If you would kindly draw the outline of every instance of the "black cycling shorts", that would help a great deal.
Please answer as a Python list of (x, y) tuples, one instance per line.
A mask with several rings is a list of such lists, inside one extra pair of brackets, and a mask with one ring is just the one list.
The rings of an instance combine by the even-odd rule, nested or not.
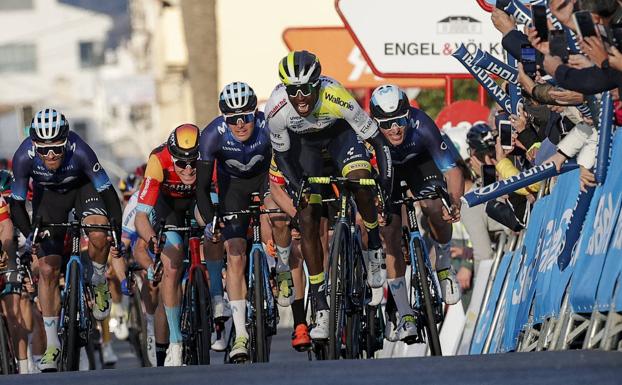
[[(303, 134), (290, 133), (290, 137), (300, 141), (300, 149), (298, 159), (298, 164), (305, 176), (331, 176), (326, 174), (326, 168), (323, 161), (323, 149), (327, 152), (340, 175), (337, 176), (347, 176), (349, 172), (360, 169), (364, 169), (371, 172), (370, 158), (367, 150), (363, 142), (349, 124), (344, 119), (339, 119), (333, 125), (318, 132)], [(311, 187), (313, 193), (322, 194), (322, 189), (316, 185)]]
[(194, 218), (194, 209), (196, 205), (196, 201), (194, 197), (190, 198), (175, 198), (164, 196), (163, 194), (159, 194), (153, 210), (153, 222), (154, 230), (158, 231), (160, 222), (165, 219), (165, 225), (170, 225), (180, 227), (187, 226), (186, 218)]
[[(63, 193), (45, 189), (35, 189), (33, 196), (33, 218), (39, 216), (42, 218), (43, 222), (56, 223), (67, 222), (70, 212), (75, 208), (76, 218), (82, 220), (87, 217), (93, 215), (98, 215), (107, 216), (107, 214), (104, 203), (99, 194), (90, 181), (69, 191)], [(61, 228), (45, 229), (44, 234), (49, 232), (49, 236), (44, 239), (40, 244), (39, 251), (39, 256), (54, 255), (63, 255), (66, 229)]]
[[(269, 181), (268, 170), (258, 175), (250, 178), (236, 178), (224, 172), (219, 172), (217, 177), (219, 189), (219, 211), (221, 214), (230, 211), (244, 210), (248, 208), (251, 202), (251, 194), (259, 191), (261, 200), (269, 193)], [(225, 240), (236, 238), (242, 238), (246, 239), (247, 232), (250, 221), (250, 215), (238, 215), (230, 217), (226, 216), (224, 219), (224, 226), (222, 233)]]
[[(394, 165), (394, 175), (391, 201), (401, 200), (403, 188), (400, 183), (405, 180), (407, 189), (414, 195), (416, 195), (428, 192), (433, 192), (435, 187), (439, 186), (446, 189), (446, 185), (443, 174), (438, 168), (432, 158), (428, 153), (423, 153), (415, 157), (400, 165)], [(401, 216), (401, 205), (391, 204), (391, 213)]]

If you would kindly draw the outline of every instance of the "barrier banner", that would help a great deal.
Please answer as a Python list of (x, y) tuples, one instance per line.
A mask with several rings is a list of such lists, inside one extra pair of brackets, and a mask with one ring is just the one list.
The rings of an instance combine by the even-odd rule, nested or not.
[(473, 56), (469, 53), (464, 44), (461, 44), (459, 48), (451, 55), (463, 64), (463, 65), (468, 71), (482, 86), (487, 92), (506, 112), (511, 113), (511, 106), (510, 99), (501, 86), (496, 83), (482, 68), (475, 66)]
[(603, 94), (601, 101), (601, 113), (600, 117), (598, 147), (595, 175), (597, 184), (603, 184), (606, 178), (611, 150), (611, 146), (613, 123), (613, 103), (611, 93), (608, 91)]
[[(514, 83), (508, 83), (508, 91), (511, 103), (512, 114), (518, 115), (518, 105), (523, 104), (523, 100), (520, 87)], [(512, 67), (516, 67), (517, 65), (516, 59), (510, 55), (507, 55), (507, 59), (508, 65)]]
[(512, 257), (512, 252), (506, 252), (502, 257), (495, 277), (486, 308), (477, 324), (476, 329), (469, 354), (482, 354), (485, 342), (489, 332), (494, 314), (501, 291)]
[(512, 305), (517, 307), (514, 324), (507, 324), (503, 342), (504, 351), (511, 351), (515, 349), (518, 335), (527, 323), (535, 291), (535, 279), (537, 271), (538, 257), (542, 243), (540, 242), (542, 231), (542, 221), (550, 200), (550, 196), (546, 196), (536, 201), (530, 215), (520, 252), (522, 256), (521, 267), (516, 281), (512, 291)]
[(576, 246), (582, 232), (585, 221), (595, 190), (594, 188), (588, 188), (588, 192), (580, 192), (576, 202), (568, 228), (566, 232), (564, 246), (558, 257), (557, 262), (558, 268), (563, 271), (569, 265), (573, 253), (576, 249)]
[(522, 258), (522, 254), (518, 251), (513, 253), (510, 267), (506, 276), (507, 285), (507, 289), (504, 296), (500, 300), (498, 307), (501, 307), (497, 323), (494, 332), (489, 351), (491, 353), (506, 352), (503, 345), (504, 337), (507, 329), (512, 330), (518, 307), (513, 305), (512, 299), (514, 286), (517, 279)]
[(524, 24), (528, 23), (531, 19), (531, 14), (529, 10), (519, 1), (510, 1), (502, 10), (511, 16), (514, 16), (517, 24)]
[[(601, 273), (608, 275), (614, 272), (604, 271), (605, 258), (609, 253), (610, 243), (614, 230), (615, 220), (619, 214), (621, 203), (620, 186), (620, 172), (612, 172), (602, 185), (596, 187), (579, 244), (574, 270), (582, 273), (573, 275), (570, 291), (570, 304), (575, 312), (582, 313), (591, 312), (595, 304)], [(615, 165), (622, 163), (622, 136), (618, 133), (615, 137), (613, 145), (613, 157), (610, 164)], [(613, 277), (607, 277), (604, 284), (611, 285), (609, 281), (616, 279)], [(601, 299), (605, 295), (601, 293)]]
[[(513, 84), (518, 84), (518, 72), (516, 67), (512, 67), (509, 63), (507, 64), (484, 51), (478, 49), (474, 57), (474, 65), (502, 78)], [(511, 57), (508, 53), (508, 61)]]
[(473, 207), (535, 183), (551, 177), (571, 171), (579, 167), (575, 162), (566, 162), (561, 168), (560, 173), (556, 170), (555, 166), (552, 162), (548, 162), (541, 165), (533, 167), (507, 179), (501, 180), (491, 184), (471, 191), (465, 194), (462, 199), (469, 207)]

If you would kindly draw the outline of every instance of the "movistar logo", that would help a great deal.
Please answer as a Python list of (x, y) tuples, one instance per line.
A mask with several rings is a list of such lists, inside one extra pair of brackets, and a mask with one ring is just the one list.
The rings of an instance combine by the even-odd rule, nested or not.
[(354, 108), (353, 104), (341, 99), (340, 97), (335, 97), (334, 95), (326, 93), (325, 95), (325, 99), (342, 107), (346, 108), (352, 112)]

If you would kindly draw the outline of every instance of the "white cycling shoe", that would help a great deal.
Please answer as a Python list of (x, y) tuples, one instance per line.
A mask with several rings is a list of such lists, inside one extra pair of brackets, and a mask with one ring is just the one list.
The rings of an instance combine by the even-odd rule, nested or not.
[(315, 325), (310, 331), (309, 335), (311, 339), (318, 340), (323, 340), (328, 339), (329, 335), (329, 310), (321, 310), (316, 312)]
[(438, 277), (444, 301), (447, 305), (453, 305), (459, 302), (461, 298), (461, 290), (456, 278), (456, 274), (453, 268), (448, 268), (437, 272)]
[(170, 343), (167, 352), (164, 364), (164, 366), (182, 366), (182, 343)]
[(385, 256), (384, 252), (382, 248), (379, 249), (362, 251), (365, 258), (367, 270), (367, 282), (371, 288), (379, 288), (383, 286), (386, 281), (386, 267)]
[(409, 344), (416, 342), (418, 333), (417, 334), (416, 320), (413, 315), (408, 314), (402, 317), (397, 327), (397, 339)]
[(384, 287), (379, 287), (377, 288), (372, 288), (371, 290), (372, 296), (368, 305), (372, 306), (376, 306), (380, 304), (382, 301), (384, 297)]
[(113, 349), (111, 343), (104, 343), (100, 346), (102, 347), (103, 362), (105, 366), (112, 366), (116, 364), (118, 360), (118, 358)]

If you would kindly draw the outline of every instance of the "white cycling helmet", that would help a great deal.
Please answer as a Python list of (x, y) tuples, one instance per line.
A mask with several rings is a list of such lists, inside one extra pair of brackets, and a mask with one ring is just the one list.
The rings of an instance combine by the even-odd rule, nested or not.
[(370, 112), (372, 117), (378, 119), (386, 119), (404, 115), (408, 112), (410, 105), (409, 100), (405, 93), (397, 86), (388, 84), (390, 85), (381, 85), (374, 90), (371, 96), (370, 103)]
[(233, 114), (243, 112), (254, 111), (257, 105), (257, 98), (255, 92), (247, 83), (241, 82), (233, 82), (226, 85), (220, 93), (219, 102), (219, 108), (222, 114)]
[(61, 141), (67, 138), (69, 130), (69, 123), (63, 114), (52, 108), (47, 108), (37, 112), (31, 122), (29, 133), (32, 140), (39, 143), (47, 143)]

